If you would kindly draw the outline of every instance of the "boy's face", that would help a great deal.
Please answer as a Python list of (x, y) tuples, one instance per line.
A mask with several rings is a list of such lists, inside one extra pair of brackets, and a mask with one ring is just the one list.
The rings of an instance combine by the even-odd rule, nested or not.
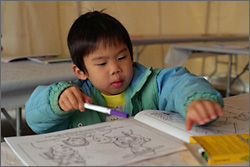
[(107, 45), (105, 49), (104, 44), (100, 44), (99, 48), (94, 52), (83, 58), (87, 71), (84, 75), (85, 75), (86, 79), (88, 78), (91, 83), (102, 93), (108, 95), (115, 95), (123, 92), (129, 85), (133, 77), (133, 62), (130, 55), (128, 48), (125, 44), (120, 44), (116, 46), (111, 46)]

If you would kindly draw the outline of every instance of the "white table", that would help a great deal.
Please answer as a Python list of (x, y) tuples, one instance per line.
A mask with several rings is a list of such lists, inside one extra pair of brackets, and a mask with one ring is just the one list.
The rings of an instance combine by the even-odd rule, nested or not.
[[(249, 41), (249, 35), (232, 35), (226, 34), (228, 35), (223, 34), (219, 35), (207, 34), (200, 35), (194, 34), (189, 34), (177, 35), (175, 34), (171, 35), (167, 35), (161, 34), (163, 35), (150, 35), (140, 36), (132, 35), (131, 38), (132, 45), (135, 47), (135, 51), (134, 58), (135, 56), (135, 61), (138, 61), (140, 54), (146, 46), (147, 45), (161, 44), (178, 43), (197, 42), (208, 42), (215, 41), (219, 42), (232, 41)], [(139, 46), (140, 46), (142, 45), (145, 47), (139, 52)]]
[(233, 43), (195, 43), (187, 44), (171, 45), (171, 46), (165, 58), (165, 63), (171, 66), (179, 66), (183, 64), (188, 58), (191, 54), (193, 52), (198, 52), (196, 51), (207, 53), (212, 53), (216, 54), (225, 55), (225, 54), (229, 56), (228, 67), (227, 84), (226, 93), (226, 97), (228, 97), (230, 93), (231, 83), (231, 76), (232, 56), (235, 55), (235, 56), (240, 55), (249, 55), (249, 42), (235, 42)]
[[(15, 128), (17, 136), (21, 135), (21, 108), (25, 106), (25, 102), (26, 102), (33, 91), (38, 85), (48, 85), (60, 81), (68, 81), (77, 79), (72, 70), (72, 63), (60, 63), (45, 65), (47, 64), (41, 64), (35, 63), (27, 60), (25, 61), (21, 61), (6, 63), (1, 63), (1, 111)], [(4, 108), (17, 108), (16, 122), (13, 120)]]
[[(184, 151), (177, 152), (172, 154), (166, 155), (159, 157), (142, 161), (130, 164), (127, 165), (130, 166), (202, 166), (192, 155), (188, 150), (184, 150)], [(6, 142), (2, 142), (1, 145), (1, 165), (6, 166), (21, 166), (25, 165), (22, 162), (15, 154), (7, 144)], [(248, 110), (249, 112), (249, 94), (242, 94), (244, 95), (239, 95), (226, 98), (224, 98), (225, 108), (226, 106), (229, 110), (231, 108), (239, 110), (239, 112), (243, 110)], [(221, 166), (249, 166), (249, 161), (247, 162), (235, 163), (218, 165)]]

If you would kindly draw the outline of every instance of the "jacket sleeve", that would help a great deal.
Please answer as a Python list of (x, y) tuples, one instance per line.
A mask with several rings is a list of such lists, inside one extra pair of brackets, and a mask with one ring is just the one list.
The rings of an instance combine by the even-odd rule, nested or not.
[[(58, 99), (61, 93), (67, 88), (73, 86), (78, 86), (78, 87), (82, 86), (82, 82), (78, 81), (76, 81), (71, 83), (63, 82), (54, 83), (54, 84), (47, 86), (38, 86), (34, 91), (25, 105), (25, 114), (26, 120), (31, 129), (38, 134), (52, 132), (67, 129), (69, 125), (69, 116), (75, 111), (65, 112), (59, 108)], [(85, 91), (89, 88), (85, 86)]]
[(186, 110), (189, 104), (193, 101), (199, 99), (204, 100), (208, 100), (213, 101), (219, 103), (222, 107), (224, 106), (222, 97), (218, 91), (214, 89), (210, 83), (202, 77), (199, 77), (195, 75), (190, 73), (185, 67), (176, 67), (172, 68), (168, 68), (162, 69), (159, 73), (157, 77), (157, 82), (159, 98), (159, 110), (174, 111), (179, 112), (182, 116), (186, 117)]

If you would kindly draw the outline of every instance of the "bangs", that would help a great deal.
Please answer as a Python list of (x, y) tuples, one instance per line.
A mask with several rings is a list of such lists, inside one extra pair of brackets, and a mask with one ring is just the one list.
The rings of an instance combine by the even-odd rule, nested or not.
[(86, 40), (84, 44), (83, 48), (85, 48), (83, 52), (84, 55), (88, 55), (91, 54), (97, 50), (101, 45), (106, 49), (108, 47), (115, 47), (121, 44), (126, 44), (124, 40), (123, 39), (118, 37), (111, 34), (110, 35), (109, 37), (106, 33), (105, 36), (99, 36), (99, 38), (95, 40), (92, 39), (88, 41)]

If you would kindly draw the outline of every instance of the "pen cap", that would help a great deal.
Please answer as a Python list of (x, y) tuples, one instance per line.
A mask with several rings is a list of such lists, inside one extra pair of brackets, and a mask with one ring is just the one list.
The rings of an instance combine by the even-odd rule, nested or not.
[(122, 117), (128, 118), (129, 116), (129, 114), (124, 112), (113, 110), (111, 110), (110, 113), (112, 115), (116, 115)]

